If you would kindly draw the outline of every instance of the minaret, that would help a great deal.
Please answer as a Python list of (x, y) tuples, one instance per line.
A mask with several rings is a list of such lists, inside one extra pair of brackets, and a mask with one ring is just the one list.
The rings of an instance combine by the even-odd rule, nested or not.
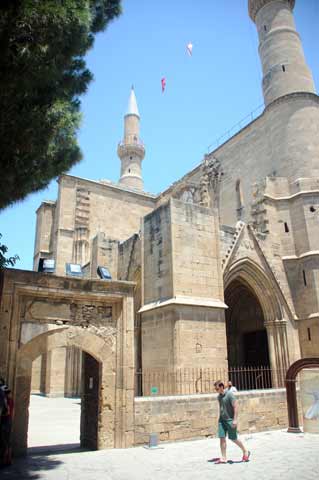
[(119, 182), (122, 185), (138, 190), (143, 190), (143, 184), (141, 163), (145, 155), (145, 148), (139, 136), (140, 118), (133, 85), (130, 94), (127, 113), (124, 118), (124, 136), (123, 141), (118, 144), (118, 155), (121, 161), (121, 176)]
[(255, 23), (257, 27), (259, 38), (259, 53), (261, 60), (263, 72), (263, 79), (262, 83), (265, 105), (266, 106), (278, 98), (291, 93), (300, 92), (308, 92), (315, 93), (315, 88), (311, 72), (306, 63), (301, 42), (300, 37), (296, 30), (292, 11), (296, 0), (249, 0), (249, 14), (251, 18)]

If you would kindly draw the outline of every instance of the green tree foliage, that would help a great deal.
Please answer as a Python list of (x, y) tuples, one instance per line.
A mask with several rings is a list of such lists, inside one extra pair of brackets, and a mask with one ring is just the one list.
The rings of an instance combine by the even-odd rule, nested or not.
[(76, 136), (80, 121), (80, 103), (79, 96), (86, 92), (88, 85), (92, 79), (92, 74), (86, 67), (84, 57), (87, 51), (92, 47), (96, 33), (105, 29), (109, 21), (120, 14), (120, 0), (0, 0), (0, 210), (15, 201), (23, 199), (28, 193), (40, 190), (47, 186), (51, 179), (67, 171), (81, 159), (81, 152), (77, 143)]
[[(8, 249), (8, 247), (0, 242), (0, 270), (2, 270), (7, 267), (13, 267), (15, 264), (18, 259), (19, 261), (19, 256), (17, 255), (12, 256), (14, 257), (6, 257), (5, 254), (7, 253)], [(0, 234), (0, 241), (2, 237), (2, 234)]]

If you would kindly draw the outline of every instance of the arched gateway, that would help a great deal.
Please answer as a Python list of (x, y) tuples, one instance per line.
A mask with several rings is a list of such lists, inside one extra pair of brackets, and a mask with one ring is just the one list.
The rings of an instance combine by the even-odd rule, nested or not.
[(75, 347), (83, 352), (83, 357), (81, 433), (81, 444), (86, 447), (96, 449), (131, 446), (134, 442), (133, 408), (134, 400), (134, 323), (133, 296), (134, 284), (127, 282), (109, 282), (94, 280), (69, 279), (31, 272), (10, 270), (3, 273), (2, 293), (0, 342), (4, 347), (0, 355), (0, 373), (5, 376), (13, 390), (16, 407), (13, 428), (13, 440), (15, 454), (26, 453), (28, 428), (28, 410), (31, 387), (32, 363), (36, 358), (58, 348)]
[(234, 262), (225, 273), (224, 279), (225, 291), (225, 302), (228, 307), (226, 311), (226, 324), (228, 357), (229, 367), (236, 366), (258, 366), (269, 367), (272, 371), (271, 386), (283, 386), (285, 373), (289, 365), (294, 359), (296, 330), (293, 320), (289, 317), (287, 305), (275, 281), (256, 263), (251, 259), (247, 257)]
[[(81, 447), (96, 449), (115, 445), (109, 433), (114, 431), (115, 393), (115, 375), (111, 373), (115, 371), (115, 355), (111, 345), (98, 335), (87, 332), (79, 327), (61, 327), (36, 336), (20, 348), (17, 353), (16, 386), (15, 390), (16, 394), (15, 437), (15, 452), (27, 449), (28, 411), (31, 388), (32, 363), (38, 356), (46, 354), (56, 348), (71, 347), (77, 347), (83, 351), (83, 390), (81, 406)], [(110, 408), (101, 415), (104, 403), (109, 403)], [(105, 423), (108, 426), (105, 433), (103, 427)], [(91, 383), (92, 391), (89, 389)], [(101, 389), (103, 384), (103, 393)]]

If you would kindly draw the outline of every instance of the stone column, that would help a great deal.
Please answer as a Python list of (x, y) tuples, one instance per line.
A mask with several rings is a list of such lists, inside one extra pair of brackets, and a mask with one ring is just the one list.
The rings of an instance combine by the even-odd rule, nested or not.
[(289, 365), (289, 355), (287, 338), (286, 327), (287, 320), (274, 320), (276, 321), (264, 323), (267, 331), (270, 362), (270, 364), (272, 371), (272, 379), (273, 387), (280, 387), (284, 386), (284, 380), (286, 371)]

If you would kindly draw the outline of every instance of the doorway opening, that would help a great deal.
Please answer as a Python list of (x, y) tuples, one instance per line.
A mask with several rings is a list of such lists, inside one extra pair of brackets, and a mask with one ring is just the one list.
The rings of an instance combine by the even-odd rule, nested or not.
[(98, 429), (99, 395), (101, 380), (101, 364), (90, 354), (75, 347), (60, 347), (49, 351), (33, 361), (32, 366), (31, 391), (29, 409), (28, 446), (33, 451), (48, 451), (67, 450), (81, 448), (96, 450), (98, 446)]
[(226, 289), (225, 294), (225, 302), (229, 308), (226, 311), (226, 328), (228, 360), (231, 380), (239, 389), (271, 388), (271, 376), (269, 356), (267, 332), (264, 325), (264, 316), (260, 302), (250, 287), (239, 279), (234, 279)]

